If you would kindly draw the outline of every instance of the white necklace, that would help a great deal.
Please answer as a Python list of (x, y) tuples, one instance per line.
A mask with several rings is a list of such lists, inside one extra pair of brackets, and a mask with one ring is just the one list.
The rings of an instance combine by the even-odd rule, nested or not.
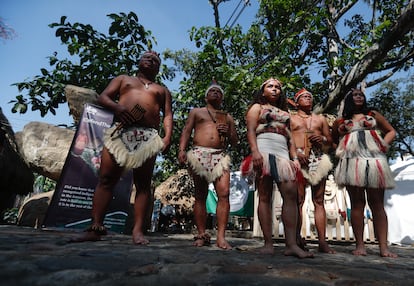
[(151, 82), (145, 82), (139, 77), (138, 76), (139, 81), (144, 85), (145, 89), (149, 90), (147, 89), (149, 89), (149, 85), (150, 85), (154, 82), (149, 81)]

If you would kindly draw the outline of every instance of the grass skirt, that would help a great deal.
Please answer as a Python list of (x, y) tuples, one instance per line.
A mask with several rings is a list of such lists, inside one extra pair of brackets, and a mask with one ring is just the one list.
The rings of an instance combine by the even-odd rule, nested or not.
[(302, 173), (307, 182), (313, 186), (317, 185), (323, 178), (327, 176), (330, 170), (332, 169), (333, 165), (328, 155), (326, 154), (319, 154), (321, 155), (316, 154), (312, 151), (310, 155), (309, 161), (310, 161), (307, 167), (308, 168), (302, 168)]
[(201, 177), (205, 178), (209, 184), (210, 183), (214, 182), (217, 178), (221, 177), (224, 171), (229, 169), (231, 160), (229, 155), (225, 154), (222, 149), (217, 149), (205, 147), (198, 146), (194, 146), (191, 150), (187, 152), (187, 160), (193, 172)]
[(159, 153), (163, 147), (163, 142), (161, 138), (158, 134), (157, 130), (150, 128), (132, 126), (127, 128), (123, 128), (111, 136), (117, 125), (115, 125), (105, 131), (104, 136), (104, 142), (105, 146), (113, 156), (119, 165), (127, 169), (132, 169), (140, 167), (145, 161)]
[(344, 136), (339, 143), (336, 154), (340, 159), (335, 170), (335, 181), (339, 187), (343, 187), (347, 185), (360, 187), (371, 188), (390, 189), (395, 187), (394, 179), (385, 154), (387, 145), (375, 130), (359, 130), (348, 133)]

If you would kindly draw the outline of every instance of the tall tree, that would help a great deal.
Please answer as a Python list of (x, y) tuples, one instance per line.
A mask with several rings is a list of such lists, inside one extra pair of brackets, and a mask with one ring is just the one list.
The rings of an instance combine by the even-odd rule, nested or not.
[[(138, 21), (138, 17), (134, 12), (127, 13), (111, 14), (107, 15), (112, 21), (108, 31), (108, 35), (98, 32), (90, 24), (70, 23), (66, 16), (61, 17), (60, 22), (49, 24), (50, 27), (56, 29), (55, 35), (60, 38), (62, 42), (67, 48), (70, 58), (60, 58), (56, 52), (49, 57), (50, 68), (40, 68), (41, 74), (23, 82), (15, 83), (20, 93), (14, 101), (12, 112), (25, 113), (30, 104), (32, 111), (40, 111), (42, 116), (49, 112), (55, 115), (55, 109), (62, 103), (66, 102), (64, 91), (64, 86), (68, 84), (90, 88), (100, 93), (106, 86), (111, 79), (120, 74), (133, 74), (137, 71), (139, 58), (144, 50), (151, 49), (156, 41), (151, 32), (146, 30)], [(172, 77), (163, 65), (162, 77), (167, 78)]]
[(414, 112), (414, 76), (411, 77), (383, 82), (378, 89), (374, 92), (375, 96), (371, 97), (368, 104), (381, 112), (388, 120), (392, 126), (396, 129), (397, 135), (389, 151), (391, 157), (408, 154), (414, 155), (414, 128), (413, 130), (414, 122), (413, 116)]
[[(244, 114), (255, 90), (263, 80), (271, 76), (276, 76), (284, 82), (284, 92), (291, 97), (300, 87), (306, 87), (315, 94), (316, 112), (334, 113), (346, 90), (364, 81), (368, 87), (381, 83), (397, 72), (409, 69), (413, 66), (414, 48), (413, 32), (414, 26), (414, 0), (378, 1), (372, 6), (362, 6), (366, 1), (346, 0), (317, 1), (275, 0), (261, 0), (256, 20), (245, 33), (239, 25), (232, 27), (220, 27), (219, 5), (225, 1), (212, 1), (216, 25), (190, 29), (190, 39), (194, 42), (195, 50), (165, 51), (163, 57), (174, 61), (173, 69), (164, 66), (163, 79), (170, 78), (176, 73), (183, 74), (178, 93), (174, 94), (175, 130), (173, 142), (177, 144), (187, 113), (192, 107), (204, 104), (204, 92), (214, 77), (225, 89), (224, 108), (233, 113), (241, 138), (240, 149), (234, 159), (235, 168), (248, 150), (244, 134), (245, 129)], [(17, 96), (13, 110), (23, 112), (32, 104), (32, 110), (40, 110), (42, 115), (52, 112), (65, 100), (62, 89), (65, 83), (95, 88), (99, 93), (111, 77), (124, 72), (133, 72), (138, 55), (146, 47), (151, 47), (154, 39), (138, 22), (138, 17), (133, 14), (109, 14), (113, 22), (109, 30), (110, 37), (97, 32), (89, 25), (71, 24), (63, 17), (60, 23), (51, 24), (71, 55), (79, 57), (78, 65), (68, 59), (59, 60), (55, 54), (49, 58), (53, 70), (41, 69), (41, 74), (32, 80), (15, 84), (21, 92), (26, 91), (28, 96), (21, 94)], [(176, 170), (176, 148), (172, 148), (159, 171), (170, 172)]]
[[(362, 12), (356, 8), (365, 1), (323, 1), (261, 0), (256, 22), (244, 33), (239, 25), (233, 28), (213, 26), (190, 30), (190, 37), (199, 51), (191, 53), (185, 50), (176, 52), (166, 51), (165, 57), (173, 59), (177, 70), (184, 72), (184, 79), (180, 87), (179, 96), (180, 106), (176, 115), (177, 130), (181, 130), (186, 113), (191, 107), (203, 104), (203, 92), (213, 77), (224, 87), (226, 93), (224, 98), (225, 108), (233, 113), (242, 139), (238, 156), (234, 158), (235, 167), (248, 150), (245, 137), (244, 113), (255, 89), (265, 79), (271, 76), (279, 77), (284, 83), (284, 92), (291, 97), (300, 88), (304, 86), (313, 92), (317, 104), (315, 110), (322, 113), (336, 113), (336, 108), (349, 88), (365, 81), (367, 86), (373, 86), (387, 79), (398, 71), (409, 69), (413, 64), (414, 49), (413, 32), (413, 1), (378, 1), (373, 7), (366, 6)], [(375, 13), (367, 13), (368, 9), (375, 9)], [(176, 155), (173, 147), (171, 159)], [(164, 168), (174, 168), (173, 164)], [(170, 164), (168, 160), (164, 164)]]
[[(348, 39), (352, 39), (357, 35), (354, 41), (357, 40), (358, 48), (351, 48), (343, 58), (350, 60), (349, 64), (343, 66), (348, 68), (339, 79), (334, 90), (329, 95), (327, 99), (318, 110), (322, 111), (331, 109), (337, 106), (340, 100), (342, 100), (346, 90), (371, 76), (373, 79), (367, 82), (365, 86), (373, 86), (384, 81), (394, 75), (396, 72), (408, 69), (413, 65), (414, 51), (413, 31), (414, 29), (414, 1), (383, 1), (376, 6), (382, 14), (378, 19), (378, 23), (371, 33), (363, 32), (374, 25), (368, 25), (360, 19), (358, 27), (363, 31), (357, 30), (358, 33), (348, 36)], [(354, 27), (351, 22), (347, 22), (350, 27)], [(357, 54), (350, 54), (353, 52), (357, 52)]]

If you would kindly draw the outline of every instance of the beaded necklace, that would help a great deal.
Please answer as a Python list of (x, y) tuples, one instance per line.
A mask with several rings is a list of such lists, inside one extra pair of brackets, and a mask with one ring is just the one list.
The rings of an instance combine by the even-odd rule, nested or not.
[(206, 107), (207, 110), (210, 117), (214, 123), (217, 123), (217, 121), (213, 116), (208, 107)]

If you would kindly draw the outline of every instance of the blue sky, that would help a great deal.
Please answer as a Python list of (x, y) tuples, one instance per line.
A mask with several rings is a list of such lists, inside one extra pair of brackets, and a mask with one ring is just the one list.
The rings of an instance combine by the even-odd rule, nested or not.
[[(11, 113), (12, 105), (7, 103), (18, 94), (17, 88), (11, 84), (29, 79), (36, 75), (40, 74), (40, 68), (49, 68), (47, 58), (55, 51), (64, 56), (67, 46), (62, 46), (59, 38), (54, 35), (55, 30), (47, 26), (51, 23), (59, 22), (61, 16), (65, 15), (71, 23), (78, 22), (91, 25), (99, 31), (107, 34), (108, 28), (111, 21), (106, 15), (112, 13), (128, 12), (132, 11), (136, 13), (141, 23), (147, 30), (151, 30), (158, 43), (154, 49), (160, 52), (166, 49), (178, 50), (184, 48), (195, 49), (188, 36), (188, 32), (192, 27), (213, 26), (214, 22), (213, 10), (208, 0), (69, 0), (38, 0), (34, 1), (22, 0), (1, 0), (0, 16), (7, 25), (14, 29), (16, 37), (10, 40), (0, 40), (0, 61), (1, 65), (0, 90), (0, 106), (15, 132), (21, 131), (25, 125), (32, 121), (39, 121), (54, 124), (71, 124), (72, 120), (68, 113), (67, 104), (59, 106), (56, 116), (48, 115), (42, 118), (38, 111), (34, 112), (29, 110), (23, 115)], [(258, 9), (258, 0), (250, 0), (251, 5), (246, 7), (241, 14), (236, 23), (248, 28), (252, 22)], [(221, 25), (224, 25), (237, 7), (241, 0), (232, 0), (219, 5)], [(178, 88), (167, 82), (168, 87), (172, 90)], [(241, 10), (242, 4), (237, 11)]]

